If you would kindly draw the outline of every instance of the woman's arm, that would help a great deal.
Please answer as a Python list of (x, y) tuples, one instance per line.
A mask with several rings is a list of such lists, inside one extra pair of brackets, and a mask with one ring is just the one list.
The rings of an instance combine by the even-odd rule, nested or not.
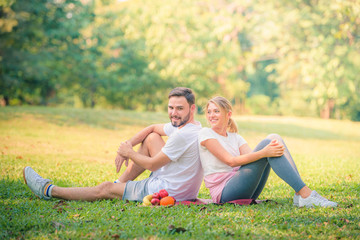
[(201, 145), (205, 147), (217, 158), (221, 161), (230, 166), (233, 167), (244, 165), (258, 160), (265, 157), (278, 157), (283, 155), (284, 151), (284, 146), (280, 144), (277, 140), (273, 140), (264, 148), (259, 151), (255, 152), (251, 152), (251, 148), (246, 143), (240, 147), (241, 156), (233, 156), (223, 148), (223, 146), (215, 139), (208, 139), (201, 142)]
[(240, 155), (242, 155), (247, 154), (252, 152), (252, 150), (248, 144), (246, 143), (242, 145), (241, 145), (240, 149), (239, 147)]

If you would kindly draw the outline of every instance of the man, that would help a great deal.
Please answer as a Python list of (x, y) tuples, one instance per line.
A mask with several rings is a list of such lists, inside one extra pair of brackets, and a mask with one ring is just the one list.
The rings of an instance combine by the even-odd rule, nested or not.
[[(25, 182), (35, 195), (43, 199), (49, 199), (52, 197), (70, 200), (76, 200), (93, 201), (101, 199), (110, 199), (117, 198), (138, 201), (142, 201), (144, 196), (157, 192), (161, 189), (166, 189), (170, 195), (179, 201), (193, 199), (197, 198), (198, 192), (203, 178), (203, 174), (200, 162), (197, 144), (197, 137), (198, 133), (201, 128), (201, 124), (194, 120), (195, 108), (195, 97), (191, 90), (187, 88), (179, 87), (172, 90), (169, 94), (168, 99), (168, 112), (171, 123), (163, 124), (157, 124), (146, 127), (129, 140), (121, 144), (118, 150), (118, 154), (115, 160), (116, 167), (118, 173), (124, 161), (126, 164), (130, 158), (132, 160), (125, 171), (116, 182), (104, 182), (97, 186), (93, 187), (88, 187), (64, 188), (50, 184), (50, 180), (42, 178), (30, 167), (25, 167), (23, 171)], [(146, 169), (152, 171), (150, 177), (141, 181), (133, 181)], [(161, 136), (170, 136), (165, 144)], [(141, 144), (137, 153), (132, 147)]]

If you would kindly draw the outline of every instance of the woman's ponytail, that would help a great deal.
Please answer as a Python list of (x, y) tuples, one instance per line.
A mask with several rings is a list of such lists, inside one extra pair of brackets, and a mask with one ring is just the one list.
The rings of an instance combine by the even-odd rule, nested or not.
[(231, 118), (230, 117), (228, 124), (228, 131), (231, 133), (237, 133), (238, 131), (237, 125), (236, 125), (235, 121)]

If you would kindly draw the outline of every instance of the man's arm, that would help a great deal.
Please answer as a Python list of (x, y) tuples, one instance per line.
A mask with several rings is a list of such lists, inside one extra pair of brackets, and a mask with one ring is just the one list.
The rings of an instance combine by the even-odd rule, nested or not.
[(168, 156), (163, 153), (162, 151), (158, 152), (155, 156), (151, 157), (144, 155), (134, 151), (130, 142), (125, 142), (120, 145), (119, 150), (121, 151), (121, 155), (126, 158), (129, 159), (129, 158), (133, 161), (138, 165), (142, 167), (151, 171), (155, 171), (165, 165), (171, 161)]
[(153, 124), (155, 125), (151, 125), (143, 129), (132, 137), (132, 138), (127, 141), (128, 142), (133, 146), (135, 146), (140, 143), (142, 143), (147, 136), (151, 133), (156, 133), (160, 135), (161, 136), (165, 136), (164, 125), (166, 124)]
[[(136, 134), (130, 139), (127, 141), (132, 145), (130, 146), (135, 146), (140, 143), (142, 143), (147, 136), (151, 133), (156, 133), (160, 135), (161, 136), (165, 136), (164, 127), (165, 124), (155, 124), (147, 127), (143, 129)], [(121, 150), (119, 146), (117, 157), (116, 155), (115, 163), (116, 167), (116, 171), (119, 172), (124, 161), (126, 166), (128, 165), (128, 158), (123, 155)]]

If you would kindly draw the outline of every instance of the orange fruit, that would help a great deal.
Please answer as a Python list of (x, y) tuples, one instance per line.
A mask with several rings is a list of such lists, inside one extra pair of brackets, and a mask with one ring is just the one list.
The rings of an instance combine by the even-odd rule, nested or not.
[(160, 200), (160, 205), (163, 206), (174, 205), (175, 203), (175, 201), (173, 197), (169, 196), (165, 197)]

